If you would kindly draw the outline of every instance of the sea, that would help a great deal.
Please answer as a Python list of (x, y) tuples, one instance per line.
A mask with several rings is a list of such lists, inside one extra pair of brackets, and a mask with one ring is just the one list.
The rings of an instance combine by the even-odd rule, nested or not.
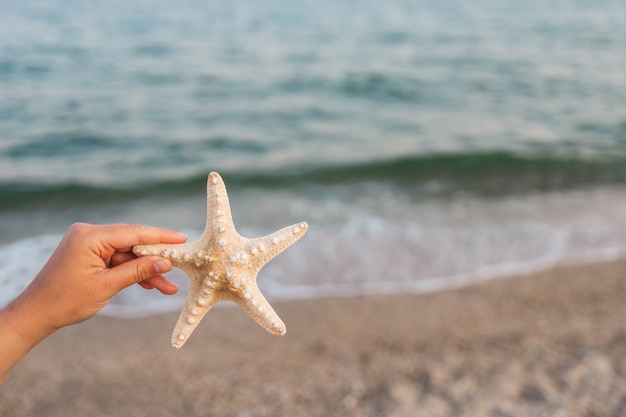
[[(225, 178), (236, 226), (241, 235), (254, 238), (301, 220), (310, 223), (305, 237), (262, 269), (257, 283), (270, 300), (434, 291), (473, 284), (494, 278), (519, 276), (557, 266), (626, 258), (626, 2), (619, 0), (385, 0), (269, 0), (257, 1), (195, 0), (171, 1), (0, 0), (0, 307), (17, 295), (43, 266), (69, 225), (77, 221), (96, 223), (139, 223), (171, 228), (198, 238), (205, 224), (206, 176), (216, 170)], [(177, 269), (168, 276), (183, 287), (177, 296), (167, 296), (135, 286), (118, 294), (101, 314), (132, 317), (180, 309), (186, 295), (187, 277)]]

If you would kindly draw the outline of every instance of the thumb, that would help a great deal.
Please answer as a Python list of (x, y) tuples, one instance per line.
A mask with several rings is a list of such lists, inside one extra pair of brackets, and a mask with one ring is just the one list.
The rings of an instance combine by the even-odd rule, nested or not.
[(146, 280), (152, 277), (168, 272), (172, 269), (172, 265), (170, 261), (156, 256), (145, 256), (128, 261), (108, 270), (108, 277), (115, 292), (116, 293), (132, 285)]

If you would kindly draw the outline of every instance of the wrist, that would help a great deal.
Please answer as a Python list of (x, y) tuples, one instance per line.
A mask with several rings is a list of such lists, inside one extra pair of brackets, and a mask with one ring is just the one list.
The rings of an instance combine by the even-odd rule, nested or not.
[(0, 381), (2, 381), (10, 369), (35, 346), (57, 329), (40, 320), (42, 317), (40, 313), (31, 308), (27, 298), (23, 294), (1, 310), (0, 311)]
[(0, 384), (14, 365), (23, 357), (36, 345), (56, 330), (54, 327), (47, 325), (39, 319), (40, 314), (29, 308), (29, 302), (23, 294), (1, 310), (0, 311)]

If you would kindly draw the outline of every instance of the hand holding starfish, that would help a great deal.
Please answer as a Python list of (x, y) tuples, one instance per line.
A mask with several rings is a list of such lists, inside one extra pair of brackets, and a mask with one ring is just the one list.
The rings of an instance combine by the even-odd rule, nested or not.
[(142, 243), (181, 243), (187, 240), (185, 236), (168, 230), (138, 225), (118, 225), (102, 226), (77, 223), (69, 228), (57, 248), (44, 267), (27, 288), (13, 301), (0, 311), (0, 381), (2, 381), (11, 368), (35, 345), (60, 328), (86, 320), (103, 308), (116, 293), (135, 283), (147, 289), (155, 288), (165, 294), (177, 293), (178, 286), (164, 278), (162, 274), (172, 269), (171, 261), (157, 257), (137, 258), (131, 251), (132, 246)]

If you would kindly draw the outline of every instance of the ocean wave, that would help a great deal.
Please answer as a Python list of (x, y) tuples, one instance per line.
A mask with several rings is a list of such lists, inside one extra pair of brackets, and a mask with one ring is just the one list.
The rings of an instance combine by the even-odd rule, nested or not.
[(27, 158), (53, 158), (61, 156), (74, 155), (89, 155), (109, 148), (116, 145), (116, 141), (103, 136), (91, 135), (79, 132), (59, 133), (44, 135), (34, 138), (25, 143), (17, 143), (6, 146), (2, 153), (6, 157), (14, 159)]
[[(386, 293), (423, 292), (468, 285), (494, 278), (518, 276), (557, 266), (621, 259), (626, 256), (626, 213), (621, 209), (626, 203), (626, 193), (621, 187), (490, 199), (462, 196), (446, 199), (429, 199), (414, 201), (399, 190), (376, 186), (345, 192), (348, 184), (328, 190), (326, 195), (299, 195), (283, 190), (259, 190), (247, 193), (232, 193), (233, 210), (237, 220), (245, 212), (244, 223), (238, 222), (242, 235), (251, 237), (264, 235), (296, 218), (306, 220), (310, 227), (305, 237), (262, 269), (258, 281), (262, 291), (271, 299), (290, 299)], [(0, 296), (0, 305), (7, 302), (19, 293), (37, 273), (60, 239), (60, 234), (41, 234), (0, 245), (0, 282), (4, 290)], [(123, 316), (143, 315), (179, 309), (186, 295), (190, 280), (176, 268), (169, 277), (181, 286), (180, 294), (167, 297), (135, 287), (126, 290), (114, 298), (103, 314)], [(178, 218), (180, 206), (155, 208), (149, 200), (135, 210), (156, 215), (158, 221), (173, 220), (179, 226), (184, 219)], [(177, 228), (192, 237), (200, 234), (200, 229)], [(202, 201), (194, 201), (196, 210), (203, 217)], [(277, 218), (276, 206), (282, 207), (281, 214), (289, 219)]]
[[(395, 184), (415, 192), (430, 194), (447, 194), (458, 192), (481, 195), (499, 195), (543, 191), (565, 190), (584, 186), (622, 183), (626, 182), (626, 158), (619, 156), (613, 158), (599, 159), (564, 157), (544, 155), (519, 155), (503, 152), (486, 152), (482, 153), (455, 153), (431, 155), (416, 155), (387, 160), (341, 165), (291, 167), (274, 170), (248, 170), (244, 169), (220, 171), (231, 189), (252, 187), (292, 189), (307, 185), (333, 185), (375, 181)], [(207, 171), (179, 179), (133, 182), (112, 186), (75, 183), (52, 184), (22, 183), (0, 183), (0, 211), (31, 206), (45, 200), (48, 204), (71, 205), (82, 202), (86, 204), (107, 201), (134, 200), (157, 194), (166, 193), (175, 196), (194, 194), (202, 192), (210, 166)], [(217, 140), (209, 142), (210, 146), (222, 146), (223, 141)], [(250, 146), (244, 143), (240, 146)]]

